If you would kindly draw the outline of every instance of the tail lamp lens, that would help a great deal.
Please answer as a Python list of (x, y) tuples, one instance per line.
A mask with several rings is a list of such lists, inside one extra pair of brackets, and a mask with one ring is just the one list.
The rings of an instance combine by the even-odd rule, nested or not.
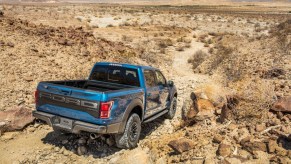
[(105, 118), (109, 118), (110, 116), (110, 111), (113, 105), (113, 101), (108, 101), (110, 102), (101, 102), (100, 105), (100, 118), (105, 119)]
[(35, 103), (39, 103), (38, 102), (39, 93), (37, 89), (34, 93), (35, 101)]

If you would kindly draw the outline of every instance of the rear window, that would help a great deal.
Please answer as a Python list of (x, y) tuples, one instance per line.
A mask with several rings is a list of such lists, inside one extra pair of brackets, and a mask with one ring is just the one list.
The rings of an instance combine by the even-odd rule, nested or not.
[(106, 82), (110, 82), (114, 83), (121, 84), (136, 86), (140, 86), (137, 70), (138, 69), (133, 69), (116, 66), (98, 66), (94, 67), (93, 71), (89, 79), (92, 80), (102, 81)]

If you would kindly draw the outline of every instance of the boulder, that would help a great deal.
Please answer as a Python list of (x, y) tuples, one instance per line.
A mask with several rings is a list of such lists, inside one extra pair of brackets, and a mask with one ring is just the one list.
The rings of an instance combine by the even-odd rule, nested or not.
[(226, 157), (230, 155), (232, 151), (231, 150), (231, 146), (226, 144), (221, 143), (218, 148), (217, 153), (217, 154), (221, 156)]
[(170, 147), (177, 152), (180, 153), (193, 149), (196, 144), (195, 142), (189, 139), (183, 138), (179, 138), (181, 139), (178, 139), (170, 141), (168, 145), (170, 146), (168, 147)]
[(184, 101), (181, 114), (182, 114), (182, 118), (185, 122), (189, 122), (194, 119), (194, 118), (197, 114), (198, 113), (198, 109), (196, 101), (197, 101), (196, 95), (192, 92), (190, 98)]
[(200, 121), (204, 120), (205, 119), (210, 118), (214, 116), (215, 108), (211, 101), (206, 99), (198, 99), (195, 93), (193, 92), (192, 92), (189, 99), (184, 102), (182, 110), (182, 118), (185, 122)]
[(261, 132), (266, 129), (266, 128), (265, 124), (257, 124), (255, 128), (257, 132)]
[(235, 111), (235, 109), (239, 102), (238, 98), (237, 98), (233, 96), (226, 96), (227, 100), (225, 104), (223, 106), (221, 111), (220, 120), (222, 123), (225, 122), (226, 119), (230, 120), (233, 119)]
[(271, 140), (269, 140), (268, 145), (268, 152), (270, 153), (274, 153), (276, 149), (277, 145), (278, 146), (276, 142), (277, 141)]
[(260, 151), (267, 152), (267, 147), (265, 143), (257, 141), (252, 142), (248, 141), (250, 142), (241, 142), (244, 149), (252, 153), (255, 151)]
[(214, 135), (213, 142), (216, 143), (221, 143), (223, 141), (224, 137), (219, 134), (215, 134), (217, 135)]
[(6, 131), (10, 131), (21, 130), (26, 126), (34, 121), (34, 117), (32, 115), (32, 111), (29, 109), (22, 107), (18, 107), (5, 111), (0, 111), (0, 123), (1, 121), (0, 131), (4, 132)]
[(110, 159), (108, 163), (121, 164), (147, 164), (154, 163), (152, 162), (150, 154), (146, 150), (139, 148), (135, 148), (134, 150), (128, 151), (121, 155), (116, 156)]
[(285, 97), (280, 99), (276, 102), (274, 104), (272, 108), (270, 108), (274, 111), (278, 112), (282, 112), (291, 113), (291, 96), (287, 97)]

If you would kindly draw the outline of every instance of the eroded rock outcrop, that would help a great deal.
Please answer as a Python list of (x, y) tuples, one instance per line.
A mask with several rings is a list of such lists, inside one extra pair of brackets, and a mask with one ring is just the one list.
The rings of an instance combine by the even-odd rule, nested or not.
[(32, 114), (31, 110), (23, 107), (16, 107), (6, 111), (0, 111), (0, 130), (2, 133), (6, 131), (10, 131), (21, 130), (26, 126), (34, 121), (34, 117), (32, 117)]

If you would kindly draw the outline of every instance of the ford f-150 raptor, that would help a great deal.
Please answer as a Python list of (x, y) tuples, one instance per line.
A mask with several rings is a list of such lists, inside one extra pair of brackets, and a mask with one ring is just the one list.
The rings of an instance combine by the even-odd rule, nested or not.
[(36, 109), (33, 113), (33, 116), (44, 121), (54, 129), (74, 133), (88, 132), (94, 134), (109, 134), (115, 137), (116, 146), (120, 148), (131, 148), (136, 147), (139, 140), (141, 129), (141, 123), (149, 122), (163, 115), (170, 119), (174, 117), (176, 111), (177, 101), (177, 90), (172, 81), (167, 81), (162, 73), (158, 69), (148, 66), (142, 66), (116, 63), (100, 62), (95, 64), (87, 80), (50, 81), (40, 82), (35, 93)]

